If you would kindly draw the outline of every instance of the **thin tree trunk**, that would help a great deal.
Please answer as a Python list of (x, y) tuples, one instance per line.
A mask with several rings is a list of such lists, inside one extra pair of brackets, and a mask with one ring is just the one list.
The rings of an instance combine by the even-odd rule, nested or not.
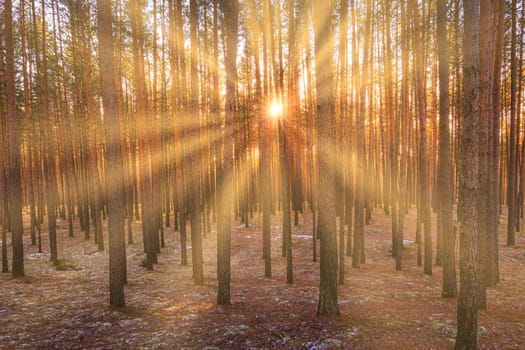
[(152, 240), (155, 235), (154, 228), (154, 220), (152, 210), (152, 198), (150, 168), (150, 122), (147, 117), (145, 76), (144, 69), (144, 43), (143, 34), (144, 30), (142, 20), (142, 9), (138, 0), (130, 0), (130, 5), (132, 14), (131, 18), (131, 22), (133, 42), (133, 71), (135, 90), (135, 109), (138, 131), (140, 174), (141, 208), (142, 210), (144, 251), (146, 252), (146, 268), (151, 271), (156, 258), (156, 251), (154, 246)]
[(236, 76), (237, 66), (236, 62), (238, 38), (239, 4), (238, 0), (233, 0), (228, 2), (223, 3), (224, 8), (226, 36), (225, 67), (226, 65), (226, 88), (225, 119), (224, 152), (224, 169), (222, 170), (221, 193), (221, 208), (222, 212), (220, 218), (221, 229), (219, 233), (217, 245), (218, 250), (217, 254), (218, 264), (217, 268), (218, 272), (218, 290), (217, 303), (220, 305), (230, 305), (230, 288), (231, 268), (230, 264), (231, 252), (231, 211), (233, 199), (232, 197), (233, 175), (233, 146), (232, 135), (236, 110), (235, 96), (236, 86)]
[(191, 174), (189, 187), (191, 190), (191, 207), (190, 211), (191, 217), (192, 264), (193, 268), (193, 275), (196, 285), (204, 285), (202, 246), (202, 229), (201, 206), (201, 183), (200, 178), (201, 162), (199, 109), (198, 74), (198, 55), (197, 51), (198, 45), (198, 9), (196, 0), (190, 0), (190, 21), (191, 43), (191, 92), (190, 111), (192, 120), (189, 123), (190, 130), (188, 133), (189, 141), (190, 163), (189, 168), (192, 169)]
[(450, 137), (450, 125), (449, 116), (450, 112), (449, 99), (449, 62), (447, 33), (446, 29), (447, 19), (447, 0), (438, 0), (437, 9), (437, 39), (439, 70), (439, 147), (437, 189), (437, 193), (439, 193), (438, 206), (438, 229), (441, 233), (443, 241), (443, 280), (442, 297), (449, 298), (455, 297), (457, 292), (456, 278), (455, 237), (455, 233), (453, 229), (453, 185)]
[(493, 63), (492, 105), (492, 118), (489, 119), (490, 126), (489, 143), (490, 141), (489, 168), (489, 187), (490, 191), (489, 195), (492, 200), (490, 202), (490, 224), (489, 231), (490, 241), (489, 246), (491, 249), (489, 256), (491, 269), (490, 274), (487, 279), (487, 286), (494, 286), (499, 280), (499, 241), (498, 236), (500, 192), (499, 188), (500, 184), (499, 180), (500, 146), (500, 130), (501, 108), (500, 92), (501, 84), (501, 76), (502, 56), (504, 43), (505, 21), (505, 0), (496, 0), (493, 2), (494, 10), (494, 16), (493, 35), (495, 39), (494, 49), (492, 59)]
[(423, 224), (424, 242), (424, 274), (432, 274), (432, 256), (431, 233), (430, 187), (429, 176), (428, 143), (426, 100), (426, 96), (424, 66), (424, 56), (423, 35), (424, 27), (420, 25), (418, 4), (416, 0), (410, 0), (413, 25), (414, 48), (416, 83), (415, 90), (417, 102), (416, 105), (416, 110), (419, 117), (419, 159), (420, 163), (419, 190), (419, 197), (418, 208), (421, 215), (421, 224)]
[[(49, 109), (48, 96), (47, 56), (46, 45), (46, 21), (42, 20), (42, 56), (40, 78), (40, 83), (42, 98), (41, 105), (42, 109), (41, 112), (45, 119), (45, 126), (41, 129), (41, 133), (46, 133), (40, 137), (45, 138), (45, 163), (46, 197), (50, 250), (51, 262), (56, 263), (58, 259), (57, 237), (56, 226), (56, 212), (57, 190), (55, 158), (55, 135), (53, 126), (54, 122), (53, 118)], [(42, 1), (42, 18), (45, 18), (45, 1)]]
[(516, 217), (517, 212), (516, 207), (517, 201), (516, 197), (517, 173), (517, 140), (518, 136), (517, 129), (517, 72), (518, 69), (517, 62), (517, 0), (512, 0), (511, 7), (511, 36), (510, 59), (510, 127), (509, 144), (508, 149), (509, 153), (507, 173), (507, 202), (508, 212), (507, 235), (507, 245), (511, 246), (515, 245), (515, 239)]
[(20, 140), (19, 130), (16, 113), (15, 61), (14, 56), (13, 26), (12, 15), (12, 0), (6, 0), (4, 8), (5, 25), (4, 30), (6, 54), (5, 53), (6, 65), (6, 100), (7, 104), (6, 127), (8, 155), (7, 178), (6, 184), (8, 189), (7, 196), (9, 219), (12, 235), (12, 245), (13, 249), (12, 264), (12, 276), (17, 277), (24, 276), (23, 237), (22, 204), (21, 177), (21, 171), (20, 152), (19, 148)]

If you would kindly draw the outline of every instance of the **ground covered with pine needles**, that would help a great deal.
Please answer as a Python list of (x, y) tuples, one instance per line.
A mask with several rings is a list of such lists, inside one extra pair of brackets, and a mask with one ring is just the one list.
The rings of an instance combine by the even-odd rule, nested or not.
[[(141, 243), (128, 246), (128, 284), (126, 288), (126, 309), (115, 309), (108, 306), (108, 252), (98, 252), (92, 241), (86, 242), (76, 220), (75, 238), (67, 237), (67, 222), (59, 221), (59, 253), (62, 263), (59, 270), (49, 262), (47, 235), (43, 236), (44, 254), (37, 253), (37, 247), (31, 246), (29, 237), (24, 237), (26, 277), (14, 280), (10, 274), (0, 274), (0, 349), (376, 349), (453, 349), (456, 319), (456, 300), (441, 298), (441, 267), (434, 266), (433, 276), (423, 275), (421, 266), (416, 265), (415, 222), (415, 209), (407, 216), (402, 272), (396, 271), (390, 248), (390, 218), (380, 210), (375, 209), (371, 225), (366, 226), (366, 263), (359, 269), (352, 269), (350, 256), (345, 261), (345, 284), (339, 287), (340, 317), (326, 318), (316, 317), (319, 276), (318, 263), (312, 261), (311, 218), (309, 214), (302, 215), (300, 226), (293, 228), (294, 284), (286, 284), (286, 262), (281, 253), (282, 246), (280, 216), (273, 217), (272, 230), (273, 278), (263, 278), (262, 239), (259, 218), (255, 216), (248, 227), (235, 223), (232, 232), (232, 306), (216, 306), (216, 235), (214, 230), (204, 240), (205, 286), (194, 286), (191, 266), (181, 266), (178, 235), (172, 228), (166, 228), (166, 242), (154, 271), (148, 272), (141, 265), (143, 256)], [(483, 349), (523, 349), (525, 345), (525, 234), (518, 233), (516, 247), (506, 247), (502, 225), (500, 236), (500, 260), (501, 282), (494, 288), (488, 290), (488, 310), (480, 313), (478, 345)], [(135, 242), (141, 241), (140, 221), (134, 224)]]

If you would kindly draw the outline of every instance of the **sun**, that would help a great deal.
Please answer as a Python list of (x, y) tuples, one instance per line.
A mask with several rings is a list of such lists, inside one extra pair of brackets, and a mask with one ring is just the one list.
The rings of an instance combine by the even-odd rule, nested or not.
[(282, 105), (279, 101), (275, 100), (270, 104), (269, 109), (270, 116), (277, 119), (281, 117), (282, 113)]

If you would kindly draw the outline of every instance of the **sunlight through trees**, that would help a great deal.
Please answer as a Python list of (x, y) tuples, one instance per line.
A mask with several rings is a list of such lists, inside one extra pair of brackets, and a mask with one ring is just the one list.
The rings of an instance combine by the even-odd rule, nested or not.
[[(2, 232), (2, 271), (20, 279), (32, 271), (25, 268), (28, 252), (42, 254), (58, 270), (71, 255), (64, 243), (80, 235), (109, 261), (109, 304), (115, 307), (130, 306), (127, 297), (129, 250), (139, 246), (145, 275), (163, 265), (169, 242), (176, 242), (177, 269), (190, 268), (194, 284), (202, 289), (214, 282), (217, 304), (235, 308), (237, 272), (244, 269), (235, 252), (239, 230), (254, 230), (261, 243), (253, 248), (260, 257), (260, 275), (266, 281), (285, 281), (290, 286), (304, 283), (296, 272), (302, 267), (298, 240), (308, 237), (308, 261), (318, 262), (317, 316), (349, 315), (355, 310), (340, 302), (340, 291), (356, 288), (356, 271), (374, 265), (375, 231), (370, 229), (381, 211), (389, 217), (385, 255), (391, 260), (392, 274), (403, 276), (413, 268), (430, 278), (440, 277), (441, 289), (437, 296), (457, 299), (456, 349), (475, 349), (478, 343), (478, 310), (489, 312), (492, 295), (486, 289), (499, 287), (501, 258), (511, 249), (523, 249), (521, 230), (525, 198), (525, 126), (523, 112), (525, 2), (518, 0), (80, 0), (5, 0), (0, 6), (0, 221)], [(505, 226), (505, 237), (500, 235), (500, 224)]]

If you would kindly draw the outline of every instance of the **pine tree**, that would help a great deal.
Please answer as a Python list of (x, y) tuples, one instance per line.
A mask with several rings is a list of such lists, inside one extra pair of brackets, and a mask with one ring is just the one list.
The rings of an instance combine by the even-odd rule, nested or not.
[[(21, 173), (20, 150), (19, 151), (20, 138), (16, 107), (15, 66), (14, 52), (12, 2), (11, 0), (5, 0), (4, 13), (5, 25), (4, 30), (6, 69), (6, 101), (7, 107), (6, 124), (7, 146), (8, 155), (7, 164), (7, 181), (6, 181), (9, 221), (12, 233), (13, 258), (12, 267), (12, 276), (17, 277), (24, 276), (23, 233), (22, 208)], [(5, 231), (6, 222), (7, 218), (4, 218), (3, 226)], [(2, 246), (6, 246), (4, 241)]]
[(231, 250), (231, 220), (233, 173), (233, 145), (232, 136), (234, 121), (236, 110), (236, 76), (237, 66), (236, 62), (238, 38), (239, 4), (238, 0), (233, 0), (228, 2), (223, 3), (223, 9), (225, 21), (226, 39), (225, 65), (226, 71), (226, 89), (225, 118), (226, 132), (224, 136), (224, 167), (221, 172), (222, 176), (220, 197), (221, 203), (220, 223), (221, 227), (219, 232), (217, 244), (218, 295), (217, 301), (219, 305), (226, 305), (230, 304), (230, 288), (231, 268), (230, 264)]
[(479, 236), (479, 218), (477, 208), (477, 194), (479, 190), (478, 137), (478, 127), (480, 116), (480, 49), (479, 0), (463, 0), (464, 22), (463, 49), (463, 97), (459, 157), (459, 166), (458, 211), (460, 246), (460, 288), (458, 301), (457, 324), (457, 331), (455, 349), (475, 349), (477, 338), (478, 286), (479, 280), (478, 271), (477, 240)]
[(317, 101), (318, 157), (318, 179), (319, 183), (318, 228), (321, 241), (320, 250), (320, 279), (319, 298), (317, 315), (339, 315), (337, 268), (338, 264), (337, 253), (337, 241), (335, 205), (335, 164), (334, 160), (335, 148), (335, 109), (332, 60), (333, 46), (333, 30), (332, 17), (336, 2), (315, 0), (313, 9), (315, 46), (315, 61)]
[(455, 237), (453, 226), (453, 188), (451, 154), (450, 135), (450, 123), (449, 116), (450, 112), (449, 99), (449, 62), (447, 32), (446, 28), (447, 22), (447, 10), (448, 8), (446, 0), (438, 0), (437, 9), (437, 37), (439, 68), (439, 142), (438, 175), (437, 175), (439, 199), (438, 206), (438, 229), (441, 233), (443, 241), (443, 284), (442, 297), (455, 297), (457, 292), (456, 280)]
[(107, 199), (108, 211), (109, 257), (109, 265), (110, 305), (121, 307), (125, 305), (124, 284), (126, 277), (126, 257), (124, 223), (125, 204), (123, 174), (123, 168), (117, 95), (116, 94), (116, 71), (114, 53), (114, 44), (112, 24), (112, 9), (110, 0), (97, 0), (98, 35), (99, 51), (99, 61), (101, 76), (102, 95), (104, 112), (104, 122), (106, 138), (106, 180), (108, 191)]

